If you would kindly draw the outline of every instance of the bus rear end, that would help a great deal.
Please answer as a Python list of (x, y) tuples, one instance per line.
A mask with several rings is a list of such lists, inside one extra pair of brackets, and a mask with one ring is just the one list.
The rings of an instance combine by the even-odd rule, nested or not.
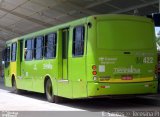
[(155, 74), (157, 63), (156, 46), (155, 42), (154, 29), (153, 23), (148, 19), (136, 16), (116, 15), (111, 15), (107, 16), (100, 16), (94, 17), (96, 23), (95, 24), (96, 39), (96, 43), (93, 56), (92, 57), (94, 58), (92, 64), (89, 64), (91, 72), (89, 77), (93, 79), (88, 79), (88, 96), (101, 96), (131, 94), (152, 94), (157, 92), (157, 78)]

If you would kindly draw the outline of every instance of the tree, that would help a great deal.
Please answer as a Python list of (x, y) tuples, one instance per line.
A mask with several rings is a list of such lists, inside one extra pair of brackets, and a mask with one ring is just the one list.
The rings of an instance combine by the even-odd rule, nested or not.
[(156, 42), (158, 51), (160, 51), (160, 36), (158, 37), (158, 35), (156, 38)]

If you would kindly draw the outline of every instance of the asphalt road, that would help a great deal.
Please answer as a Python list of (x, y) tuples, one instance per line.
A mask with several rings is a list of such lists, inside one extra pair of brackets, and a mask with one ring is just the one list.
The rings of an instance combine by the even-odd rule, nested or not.
[(0, 110), (3, 111), (8, 111), (6, 110), (13, 111), (92, 111), (96, 112), (109, 111), (158, 111), (160, 112), (160, 94), (147, 96), (142, 96), (131, 98), (123, 98), (116, 99), (108, 98), (90, 99), (86, 99), (72, 100), (66, 99), (64, 103), (59, 104), (51, 103), (47, 102), (45, 96), (42, 94), (30, 92), (26, 92), (22, 94), (21, 95), (12, 93), (12, 90), (9, 88), (4, 87), (4, 85), (3, 80), (0, 80)]

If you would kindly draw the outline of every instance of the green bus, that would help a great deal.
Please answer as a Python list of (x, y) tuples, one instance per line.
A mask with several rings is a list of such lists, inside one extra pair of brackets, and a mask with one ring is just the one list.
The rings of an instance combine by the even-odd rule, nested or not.
[(136, 16), (112, 14), (103, 15), (96, 15), (87, 17), (63, 24), (59, 25), (13, 39), (6, 42), (5, 52), (5, 85), (13, 88), (15, 92), (19, 92), (19, 90), (26, 90), (36, 92), (45, 93), (48, 101), (55, 102), (61, 97), (73, 99), (78, 98), (89, 98), (119, 95), (153, 94), (157, 93), (157, 78), (155, 74), (157, 63), (157, 54), (155, 38), (154, 24), (152, 20), (144, 17)]

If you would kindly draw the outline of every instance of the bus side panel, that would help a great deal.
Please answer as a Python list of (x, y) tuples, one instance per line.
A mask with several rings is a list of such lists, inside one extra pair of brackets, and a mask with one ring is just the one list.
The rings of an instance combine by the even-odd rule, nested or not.
[(86, 81), (86, 69), (85, 65), (86, 67), (85, 61), (85, 57), (81, 57), (83, 58), (71, 58), (70, 61), (71, 66), (70, 68), (69, 75), (71, 79), (73, 86), (73, 98), (76, 98), (87, 97), (86, 86), (87, 86)]
[(10, 76), (6, 76), (6, 73), (7, 75), (9, 71), (6, 69), (5, 70), (5, 76), (4, 83), (5, 81), (5, 86), (10, 87), (12, 87), (11, 77)]
[(34, 74), (33, 69), (34, 66), (32, 61), (23, 61), (22, 66), (22, 71), (21, 69), (22, 75), (22, 76), (20, 80), (18, 81), (22, 82), (20, 84), (22, 83), (24, 85), (20, 85), (22, 86), (22, 89), (27, 90), (34, 91), (33, 88), (33, 80), (32, 82), (33, 78), (33, 72)]
[(5, 86), (10, 87), (12, 87), (12, 85), (10, 73), (10, 67), (7, 68), (6, 67), (4, 72), (5, 76), (4, 74), (5, 78), (4, 77), (5, 81)]
[(10, 65), (10, 76), (15, 75), (16, 78), (17, 74), (16, 75), (17, 68), (17, 62), (11, 62)]
[(61, 81), (63, 82), (58, 81), (58, 94), (57, 95), (62, 97), (71, 98), (72, 98), (72, 89), (71, 91), (72, 87), (72, 83), (68, 81)]
[(87, 50), (87, 56), (86, 61), (87, 67), (86, 65), (87, 75), (87, 82), (90, 83), (88, 82), (93, 81), (95, 75), (92, 74), (92, 73), (94, 70), (92, 68), (93, 65), (96, 65), (96, 55), (97, 57), (96, 52), (97, 52), (96, 49), (97, 48), (96, 41), (96, 19), (92, 18), (89, 18), (88, 21), (89, 22), (92, 24), (92, 27), (88, 27), (88, 35)]
[(44, 83), (43, 77), (44, 75), (44, 71), (47, 71), (43, 69), (43, 64), (46, 64), (42, 61), (44, 60), (33, 60), (33, 67), (29, 69), (32, 69), (33, 73), (33, 80), (32, 78), (33, 86), (33, 90), (37, 92), (44, 92), (44, 87), (43, 89)]
[(43, 60), (35, 60), (34, 63), (33, 68), (30, 69), (32, 69), (34, 73), (32, 74), (34, 74), (33, 79), (33, 87), (34, 91), (39, 92), (45, 93), (44, 92), (44, 85), (45, 81), (44, 83), (46, 77), (49, 77), (50, 78), (52, 82), (53, 88), (54, 90), (56, 87), (56, 83), (55, 85), (54, 79), (57, 78), (58, 74), (57, 76), (58, 71), (57, 73), (58, 69), (57, 71), (58, 67), (57, 68), (58, 61), (55, 59), (45, 59)]

